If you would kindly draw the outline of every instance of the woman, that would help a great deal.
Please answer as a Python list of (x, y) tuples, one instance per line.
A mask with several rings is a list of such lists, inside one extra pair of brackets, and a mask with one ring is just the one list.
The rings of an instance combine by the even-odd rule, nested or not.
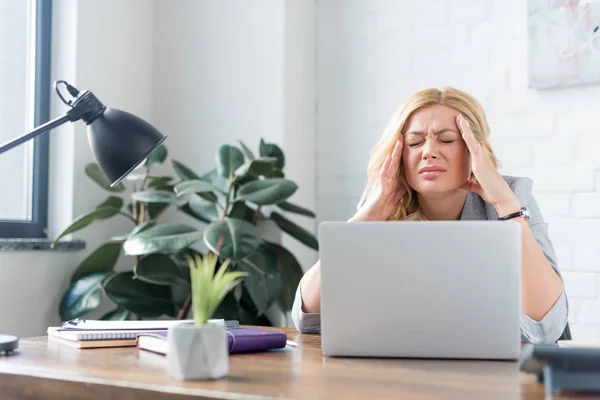
[[(454, 88), (424, 89), (410, 97), (398, 110), (377, 145), (372, 149), (368, 169), (368, 185), (359, 204), (357, 213), (348, 221), (465, 220), (495, 220), (499, 218), (518, 222), (522, 227), (522, 244), (521, 331), (523, 340), (535, 343), (553, 343), (561, 336), (567, 324), (568, 307), (553, 248), (547, 233), (547, 226), (532, 195), (532, 183), (531, 179), (501, 176), (497, 168), (497, 161), (488, 140), (490, 132), (482, 106), (471, 96)], [(303, 277), (298, 288), (291, 317), (299, 331), (307, 333), (320, 333), (320, 262), (317, 262)]]

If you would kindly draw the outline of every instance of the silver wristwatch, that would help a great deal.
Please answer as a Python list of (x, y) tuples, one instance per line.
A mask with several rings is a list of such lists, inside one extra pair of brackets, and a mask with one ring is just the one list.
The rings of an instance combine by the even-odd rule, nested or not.
[(530, 214), (529, 209), (525, 206), (521, 207), (517, 212), (501, 217), (498, 218), (498, 220), (508, 220), (519, 217), (523, 217), (524, 220), (527, 221), (530, 219)]

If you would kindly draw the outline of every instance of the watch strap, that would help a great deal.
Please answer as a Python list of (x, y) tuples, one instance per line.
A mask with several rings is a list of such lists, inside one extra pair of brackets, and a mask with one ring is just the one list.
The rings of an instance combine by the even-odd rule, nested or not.
[(499, 217), (498, 220), (499, 220), (505, 221), (503, 220), (508, 220), (519, 217), (524, 216), (525, 207), (521, 207), (517, 212), (506, 215), (507, 216)]

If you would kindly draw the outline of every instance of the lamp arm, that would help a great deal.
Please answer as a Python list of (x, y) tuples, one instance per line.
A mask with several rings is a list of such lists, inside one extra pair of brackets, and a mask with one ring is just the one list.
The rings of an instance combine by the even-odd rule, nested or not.
[(23, 135), (4, 144), (0, 148), (0, 154), (1, 154), (31, 139), (37, 136), (63, 124), (71, 120), (70, 116), (66, 114), (63, 116), (50, 121), (44, 124), (39, 126), (32, 131)]

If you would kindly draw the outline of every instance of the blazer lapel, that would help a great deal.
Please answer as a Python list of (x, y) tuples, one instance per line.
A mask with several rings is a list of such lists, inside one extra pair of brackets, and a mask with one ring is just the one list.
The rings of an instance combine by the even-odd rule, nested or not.
[(461, 215), (460, 220), (486, 220), (488, 219), (487, 215), (486, 204), (480, 196), (474, 193), (469, 192), (466, 199)]

